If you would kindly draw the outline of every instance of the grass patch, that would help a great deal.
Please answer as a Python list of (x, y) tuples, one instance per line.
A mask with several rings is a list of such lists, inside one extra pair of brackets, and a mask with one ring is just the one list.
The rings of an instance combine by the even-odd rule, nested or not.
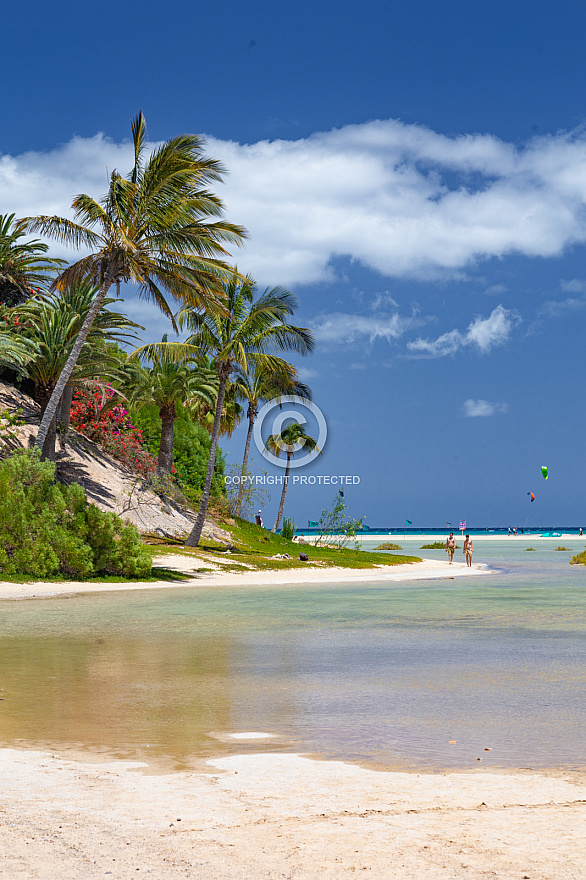
[[(229, 566), (231, 556), (257, 570), (285, 570), (315, 565), (321, 567), (341, 567), (353, 569), (373, 569), (379, 566), (384, 566), (420, 562), (420, 558), (415, 556), (391, 555), (387, 552), (377, 553), (331, 546), (327, 547), (316, 547), (312, 544), (305, 544), (292, 541), (272, 533), (245, 520), (237, 518), (234, 525), (223, 525), (231, 534), (233, 543), (229, 548), (216, 542), (206, 541), (197, 548), (188, 548), (165, 542), (156, 542), (161, 552), (176, 553), (198, 558), (204, 564), (208, 553), (217, 556), (225, 553), (227, 557), (225, 567)], [(292, 559), (274, 559), (270, 557), (288, 552)], [(303, 562), (298, 558), (301, 551), (309, 556), (309, 562)], [(239, 565), (237, 571), (243, 569)]]

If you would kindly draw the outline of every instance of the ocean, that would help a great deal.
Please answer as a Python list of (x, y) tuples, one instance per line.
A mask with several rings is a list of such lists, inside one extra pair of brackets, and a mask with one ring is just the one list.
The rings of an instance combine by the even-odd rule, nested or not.
[[(0, 618), (0, 744), (74, 750), (157, 761), (182, 769), (203, 758), (224, 753), (266, 750), (298, 752), (378, 766), (427, 770), (478, 767), (478, 757), (487, 767), (584, 768), (586, 761), (586, 569), (568, 564), (569, 556), (584, 549), (586, 539), (563, 538), (570, 550), (556, 551), (557, 542), (533, 536), (475, 541), (475, 561), (489, 564), (495, 574), (389, 584), (216, 587), (198, 586), (134, 592), (82, 594), (67, 598), (2, 602)], [(233, 733), (272, 733), (272, 740), (232, 740)], [(417, 553), (420, 542), (412, 537), (405, 552)], [(425, 557), (446, 559), (444, 551), (425, 551)]]

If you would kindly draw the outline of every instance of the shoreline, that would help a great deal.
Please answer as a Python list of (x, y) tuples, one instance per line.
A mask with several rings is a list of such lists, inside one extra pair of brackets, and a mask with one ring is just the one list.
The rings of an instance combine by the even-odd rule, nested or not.
[[(499, 541), (504, 540), (514, 542), (521, 540), (531, 540), (558, 541), (562, 539), (583, 541), (586, 545), (586, 532), (581, 538), (579, 534), (563, 532), (555, 536), (543, 536), (537, 532), (514, 535), (485, 533), (464, 532), (469, 533), (473, 541)], [(445, 541), (449, 534), (448, 530), (444, 533), (405, 534), (376, 534), (360, 533), (351, 539), (359, 542), (370, 541), (378, 541), (382, 543), (399, 543), (403, 541), (424, 541), (430, 543), (436, 541)], [(310, 535), (304, 535), (304, 541), (310, 544), (314, 542), (316, 536)], [(462, 540), (462, 535), (460, 531), (453, 531), (457, 540)]]
[(372, 770), (338, 761), (317, 760), (297, 754), (255, 753), (209, 759), (201, 770), (149, 776), (149, 766), (135, 761), (88, 762), (70, 759), (51, 752), (1, 748), (0, 773), (3, 780), (0, 875), (34, 880), (142, 876), (146, 873), (165, 880), (196, 876), (201, 880), (273, 880), (276, 876), (301, 880), (336, 880), (363, 871), (376, 880), (447, 880), (496, 876), (501, 880), (526, 877), (532, 880), (569, 880), (582, 874), (586, 827), (586, 773), (571, 771), (554, 772), (473, 770), (429, 773)]
[[(38, 582), (22, 583), (0, 582), (0, 601), (21, 599), (50, 598), (85, 593), (172, 589), (191, 589), (199, 587), (234, 586), (288, 586), (304, 584), (347, 584), (373, 582), (380, 583), (419, 580), (451, 579), (456, 577), (485, 575), (496, 573), (482, 564), (476, 562), (470, 569), (463, 563), (455, 562), (451, 565), (445, 560), (422, 559), (422, 562), (365, 569), (337, 568), (332, 567), (324, 568), (311, 566), (277, 570), (244, 570), (240, 572), (217, 572), (195, 575), (188, 581), (122, 582), (115, 583), (107, 582)], [(177, 555), (160, 556), (154, 560), (155, 564), (184, 573), (194, 572), (195, 558)]]

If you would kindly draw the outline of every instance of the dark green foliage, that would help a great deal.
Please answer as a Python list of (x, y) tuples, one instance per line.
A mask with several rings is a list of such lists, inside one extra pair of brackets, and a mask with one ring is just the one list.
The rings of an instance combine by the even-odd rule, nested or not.
[(87, 502), (82, 487), (76, 484), (65, 486), (54, 482), (55, 467), (50, 461), (41, 462), (36, 453), (20, 452), (0, 463), (0, 573), (9, 576), (40, 578), (56, 576), (84, 579), (103, 574), (131, 577), (151, 576), (152, 552), (143, 545), (135, 527), (111, 513), (104, 513)]
[(280, 532), (280, 536), (288, 540), (292, 540), (295, 534), (295, 525), (293, 519), (289, 518), (285, 518)]
[[(210, 446), (210, 437), (207, 431), (199, 424), (180, 414), (175, 420), (173, 445), (174, 455), (174, 479), (190, 501), (199, 500), (204, 486)], [(154, 455), (158, 455), (161, 433), (161, 420), (157, 408), (152, 405), (146, 405), (137, 412), (132, 411), (133, 423), (143, 430), (145, 448)], [(217, 448), (215, 469), (211, 495), (217, 497), (225, 494), (224, 469), (224, 461), (221, 450)]]
[(384, 550), (389, 551), (394, 550), (392, 551), (402, 550), (403, 548), (399, 545), (395, 543), (386, 542), (378, 546), (375, 550), (378, 551), (382, 551)]
[[(422, 545), (420, 549), (446, 549), (446, 543), (438, 541), (437, 542), (429, 543), (425, 545)], [(456, 549), (459, 549), (459, 545), (456, 544)]]
[(582, 551), (582, 552), (574, 556), (569, 560), (569, 564), (577, 564), (586, 565), (586, 551)]

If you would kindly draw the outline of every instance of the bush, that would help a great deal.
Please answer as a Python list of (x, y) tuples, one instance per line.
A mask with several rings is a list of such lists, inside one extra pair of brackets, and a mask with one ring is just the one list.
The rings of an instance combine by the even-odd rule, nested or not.
[[(431, 543), (424, 545), (422, 545), (420, 549), (446, 549), (446, 545), (445, 542), (441, 542), (437, 542)], [(456, 544), (456, 549), (460, 549), (459, 545)]]
[(289, 518), (285, 518), (280, 532), (281, 537), (291, 541), (295, 534), (295, 525), (293, 519)]
[(102, 385), (96, 380), (95, 388), (83, 387), (77, 388), (74, 394), (71, 409), (71, 424), (81, 433), (102, 446), (105, 451), (128, 468), (146, 479), (150, 478), (156, 470), (157, 460), (143, 445), (144, 440), (142, 430), (132, 423), (128, 410), (121, 405), (116, 405), (115, 393), (111, 387)]
[(375, 548), (376, 551), (381, 551), (385, 550), (388, 551), (392, 550), (395, 551), (404, 549), (400, 545), (393, 543), (387, 542), (382, 544)]
[(149, 576), (152, 568), (152, 552), (143, 545), (137, 530), (132, 524), (125, 523), (113, 513), (105, 513), (87, 502), (82, 487), (77, 484), (64, 486), (55, 482), (55, 465), (49, 461), (41, 462), (36, 452), (20, 452), (0, 463), (0, 574), (41, 578), (61, 575), (81, 579), (103, 574), (137, 577)]
[[(210, 447), (210, 436), (204, 428), (181, 413), (176, 419), (174, 425), (174, 461), (173, 478), (191, 503), (199, 503), (204, 486)], [(137, 412), (132, 411), (133, 421), (142, 431), (144, 447), (152, 456), (158, 456), (161, 436), (161, 419), (157, 408), (152, 405), (146, 405)], [(213, 498), (225, 495), (224, 462), (221, 450), (218, 447), (211, 492)]]
[(569, 564), (577, 564), (586, 565), (586, 551), (582, 551), (582, 552), (574, 556), (569, 560)]

